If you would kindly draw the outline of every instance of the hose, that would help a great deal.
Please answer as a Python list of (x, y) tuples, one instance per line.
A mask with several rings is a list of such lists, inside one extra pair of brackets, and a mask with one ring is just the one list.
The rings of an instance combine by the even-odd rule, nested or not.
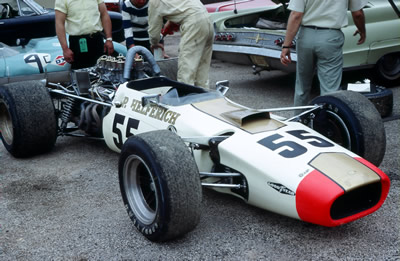
[(135, 46), (131, 48), (130, 48), (127, 53), (126, 58), (123, 76), (125, 80), (129, 81), (131, 76), (131, 70), (134, 60), (135, 57), (137, 53), (142, 55), (146, 61), (150, 64), (153, 71), (154, 75), (159, 76), (161, 72), (160, 68), (156, 62), (151, 52), (144, 47), (140, 46)]

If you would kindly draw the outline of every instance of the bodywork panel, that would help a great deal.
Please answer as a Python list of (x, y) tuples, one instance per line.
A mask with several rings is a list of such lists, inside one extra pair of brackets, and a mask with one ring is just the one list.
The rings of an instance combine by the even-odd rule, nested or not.
[[(231, 102), (225, 98), (216, 97), (204, 101), (174, 106), (164, 104), (143, 106), (141, 99), (152, 91), (145, 93), (120, 85), (114, 101), (122, 105), (119, 107), (113, 106), (103, 122), (104, 136), (107, 146), (118, 152), (129, 135), (133, 135), (157, 129), (172, 129), (185, 140), (206, 140), (200, 143), (207, 147), (207, 137), (216, 137), (220, 135), (226, 137), (218, 145), (219, 163), (243, 174), (248, 185), (248, 196), (239, 195), (229, 188), (213, 188), (218, 191), (239, 197), (254, 206), (287, 216), (326, 226), (335, 226), (346, 223), (373, 212), (381, 206), (388, 193), (390, 183), (386, 175), (371, 164), (362, 160), (355, 154), (334, 143), (325, 137), (299, 123), (293, 122), (281, 122), (268, 112), (253, 110)], [(212, 172), (215, 163), (207, 150), (194, 150), (193, 152), (199, 171)], [(160, 92), (161, 98), (174, 87), (168, 85)], [(359, 207), (354, 203), (348, 207), (343, 201), (362, 202)], [(251, 129), (247, 125), (247, 119), (252, 123)], [(197, 100), (194, 96), (202, 94), (194, 94), (190, 99)], [(359, 200), (369, 194), (366, 200)]]
[[(214, 57), (221, 60), (246, 64), (253, 64), (264, 69), (269, 70), (277, 69), (288, 71), (294, 71), (297, 58), (295, 55), (295, 48), (292, 48), (292, 59), (293, 63), (288, 67), (281, 65), (279, 60), (281, 49), (280, 45), (276, 43), (285, 37), (285, 30), (280, 28), (282, 26), (267, 28), (262, 28), (258, 25), (261, 18), (276, 23), (282, 23), (286, 28), (286, 24), (289, 14), (289, 10), (285, 9), (283, 5), (277, 6), (267, 6), (263, 8), (259, 8), (239, 10), (237, 14), (230, 12), (211, 13), (211, 16), (215, 26), (216, 34), (234, 34), (233, 40), (218, 39), (218, 37), (214, 40), (213, 51)], [(357, 69), (374, 66), (383, 55), (393, 53), (400, 52), (400, 34), (398, 30), (400, 27), (400, 20), (389, 2), (384, 0), (378, 1), (371, 1), (364, 9), (366, 21), (367, 38), (365, 44), (357, 45), (358, 37), (353, 35), (356, 30), (350, 10), (348, 13), (348, 26), (342, 29), (346, 39), (343, 47), (344, 59), (344, 70), (348, 70)]]
[[(24, 80), (41, 79), (50, 77), (55, 82), (62, 82), (70, 80), (70, 77), (64, 73), (69, 72), (71, 67), (70, 64), (65, 62), (60, 44), (57, 37), (31, 39), (26, 46), (10, 46), (0, 43), (0, 84), (17, 81)], [(114, 42), (114, 48), (116, 52), (125, 55), (127, 51), (125, 46)]]

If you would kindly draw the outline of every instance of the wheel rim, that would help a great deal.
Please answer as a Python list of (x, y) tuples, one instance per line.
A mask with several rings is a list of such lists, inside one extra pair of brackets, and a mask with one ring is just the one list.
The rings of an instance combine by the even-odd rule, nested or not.
[(124, 187), (127, 199), (132, 210), (136, 218), (143, 224), (148, 225), (152, 223), (155, 219), (158, 208), (158, 196), (155, 187), (155, 182), (148, 166), (141, 158), (136, 155), (129, 155), (125, 162), (123, 173)]
[(13, 141), (13, 126), (12, 122), (11, 117), (7, 108), (4, 102), (0, 101), (0, 130), (3, 141), (9, 145), (11, 145)]
[(335, 113), (331, 111), (326, 110), (325, 112), (328, 114), (326, 118), (322, 123), (314, 122), (314, 127), (313, 129), (330, 139), (336, 143), (347, 149), (351, 150), (351, 136), (349, 131), (345, 123), (340, 116)]
[(378, 67), (380, 72), (385, 78), (390, 80), (394, 80), (400, 77), (400, 56), (392, 55), (394, 56), (386, 55), (381, 60)]

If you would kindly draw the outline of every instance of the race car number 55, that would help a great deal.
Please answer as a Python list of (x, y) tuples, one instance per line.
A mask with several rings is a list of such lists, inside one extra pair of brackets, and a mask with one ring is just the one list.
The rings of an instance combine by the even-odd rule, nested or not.
[(132, 133), (132, 129), (138, 129), (140, 121), (132, 118), (128, 118), (127, 122), (125, 130), (123, 127), (125, 125), (125, 121), (126, 117), (123, 115), (119, 114), (115, 114), (115, 116), (113, 122), (112, 129), (113, 133), (117, 135), (117, 137), (113, 137), (114, 144), (120, 149), (121, 149), (124, 142), (128, 137), (134, 135), (134, 133)]
[[(279, 134), (274, 134), (272, 135), (261, 139), (258, 143), (264, 146), (273, 151), (278, 149), (284, 147), (287, 148), (278, 153), (285, 158), (293, 158), (301, 155), (307, 152), (307, 148), (301, 145), (296, 142), (291, 140), (277, 141), (279, 139), (285, 137)], [(287, 131), (287, 133), (301, 140), (305, 141), (309, 144), (316, 147), (331, 147), (335, 145), (325, 140), (320, 137), (312, 135), (306, 135), (311, 133), (304, 130), (295, 130), (291, 131)]]

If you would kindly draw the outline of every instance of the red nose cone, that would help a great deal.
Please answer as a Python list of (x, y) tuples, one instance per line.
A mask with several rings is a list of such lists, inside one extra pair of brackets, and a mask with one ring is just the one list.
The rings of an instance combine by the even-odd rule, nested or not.
[(364, 184), (357, 188), (350, 191), (346, 191), (337, 183), (319, 171), (315, 170), (306, 176), (300, 183), (296, 192), (296, 206), (298, 214), (301, 220), (319, 225), (331, 227), (336, 226), (350, 222), (372, 213), (380, 208), (387, 196), (389, 190), (390, 184), (389, 178), (379, 169), (372, 164), (363, 159), (359, 158), (357, 160), (372, 170), (380, 177), (380, 181), (368, 184)]

